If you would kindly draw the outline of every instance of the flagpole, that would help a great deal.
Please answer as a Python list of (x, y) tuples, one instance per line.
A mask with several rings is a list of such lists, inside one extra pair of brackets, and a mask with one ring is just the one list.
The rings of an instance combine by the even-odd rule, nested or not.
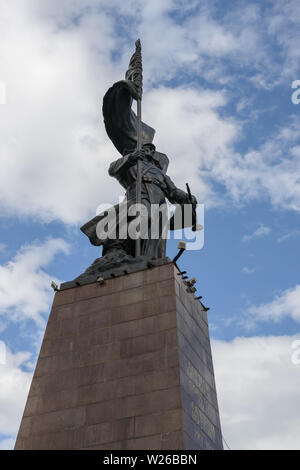
[[(142, 150), (142, 119), (141, 115), (142, 87), (142, 67), (141, 44), (139, 39), (135, 42), (136, 47), (136, 51), (137, 63), (136, 62), (137, 70), (136, 68), (137, 76), (137, 83), (139, 91), (139, 95), (137, 101), (137, 150)], [(141, 204), (141, 183), (142, 163), (141, 159), (138, 159), (137, 162), (136, 190), (136, 204), (139, 205)], [(141, 240), (140, 236), (136, 239), (135, 248), (135, 257), (141, 256)]]
[[(136, 150), (138, 151), (142, 149), (142, 129), (141, 106), (142, 96), (143, 80), (142, 71), (143, 73), (142, 64), (141, 43), (139, 38), (135, 43), (136, 50), (132, 57), (131, 57), (128, 69), (126, 72), (125, 77), (126, 80), (133, 82), (135, 89), (135, 93), (134, 97), (137, 102), (137, 145)], [(141, 184), (142, 162), (140, 158), (138, 158), (137, 163), (136, 188), (136, 204), (139, 205), (141, 204)], [(141, 254), (141, 239), (139, 234), (135, 244), (135, 257), (139, 257)]]
[[(142, 142), (141, 119), (141, 99), (140, 97), (137, 101), (137, 150), (141, 150), (142, 148)], [(137, 165), (136, 188), (136, 204), (139, 205), (141, 204), (141, 180), (142, 166), (142, 162), (140, 158), (137, 161)], [(135, 257), (139, 257), (141, 254), (141, 240), (140, 236), (136, 239), (135, 250)]]

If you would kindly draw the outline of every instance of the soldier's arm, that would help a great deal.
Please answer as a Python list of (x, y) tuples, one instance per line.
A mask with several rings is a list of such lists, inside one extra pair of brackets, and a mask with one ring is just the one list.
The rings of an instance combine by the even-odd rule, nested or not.
[[(167, 189), (166, 194), (166, 196), (171, 203), (173, 204), (177, 203), (178, 204), (189, 204), (190, 200), (188, 194), (185, 192), (176, 187), (176, 186), (169, 176), (165, 175), (165, 181)], [(192, 201), (193, 205), (197, 205), (197, 200), (194, 195), (193, 197), (192, 195)]]
[(117, 177), (119, 176), (121, 172), (125, 172), (132, 166), (136, 164), (138, 158), (142, 158), (144, 150), (139, 150), (122, 157), (115, 161), (111, 163), (110, 167), (109, 168), (109, 175), (113, 177)]
[(126, 171), (128, 168), (128, 159), (129, 155), (125, 155), (127, 156), (122, 157), (111, 163), (108, 171), (110, 176), (115, 177), (117, 177), (121, 171)]

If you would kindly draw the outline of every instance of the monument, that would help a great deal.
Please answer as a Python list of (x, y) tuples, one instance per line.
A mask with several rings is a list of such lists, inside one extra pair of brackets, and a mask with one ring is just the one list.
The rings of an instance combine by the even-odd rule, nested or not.
[[(103, 247), (102, 255), (87, 270), (72, 281), (63, 283), (56, 292), (16, 442), (15, 449), (193, 450), (222, 449), (222, 439), (207, 319), (207, 310), (195, 294), (195, 280), (188, 281), (177, 265), (178, 255), (172, 262), (166, 255), (166, 241), (168, 230), (190, 227), (195, 231), (201, 229), (196, 220), (196, 199), (187, 187), (187, 192), (180, 190), (167, 174), (168, 156), (157, 150), (153, 142), (155, 130), (141, 120), (142, 88), (142, 68), (141, 45), (139, 39), (124, 80), (115, 83), (106, 93), (103, 100), (103, 114), (106, 131), (121, 157), (110, 164), (109, 175), (117, 179), (126, 191), (124, 201), (99, 214), (80, 228), (92, 244)], [(169, 218), (166, 199), (177, 206), (174, 215)], [(137, 101), (137, 114), (131, 109), (133, 100)], [(184, 249), (184, 244), (180, 244), (180, 255)]]

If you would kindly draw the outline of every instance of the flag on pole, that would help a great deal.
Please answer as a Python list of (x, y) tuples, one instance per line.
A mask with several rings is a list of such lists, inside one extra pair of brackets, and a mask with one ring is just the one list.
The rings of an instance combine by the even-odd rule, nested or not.
[(132, 56), (130, 60), (129, 66), (127, 70), (125, 75), (125, 79), (133, 82), (135, 86), (137, 92), (137, 96), (140, 101), (142, 97), (143, 79), (142, 70), (142, 63), (141, 44), (139, 39), (135, 42), (136, 50)]

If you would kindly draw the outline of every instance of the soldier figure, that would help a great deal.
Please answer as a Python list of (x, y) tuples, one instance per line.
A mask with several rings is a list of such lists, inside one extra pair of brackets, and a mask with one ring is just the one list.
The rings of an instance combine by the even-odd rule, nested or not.
[[(124, 80), (117, 82), (108, 90), (103, 99), (103, 112), (105, 128), (110, 139), (122, 157), (112, 163), (109, 168), (109, 175), (117, 179), (126, 192), (124, 201), (95, 217), (80, 229), (89, 237), (92, 244), (103, 247), (102, 257), (97, 259), (84, 275), (97, 272), (108, 271), (129, 264), (161, 259), (166, 257), (166, 232), (169, 228), (174, 231), (173, 219), (168, 225), (166, 200), (179, 205), (188, 204), (193, 206), (193, 226), (196, 214), (195, 209), (197, 202), (195, 197), (177, 188), (166, 173), (169, 161), (166, 155), (157, 151), (153, 142), (155, 130), (141, 121), (142, 70), (140, 41), (136, 41), (136, 53), (132, 57)], [(140, 223), (136, 225), (137, 240), (129, 234), (130, 223), (136, 221), (138, 215)], [(107, 218), (115, 222), (110, 226), (111, 232), (104, 231), (104, 225)], [(137, 117), (132, 108), (132, 101), (137, 100)], [(153, 208), (155, 208), (157, 216), (153, 218)], [(125, 237), (123, 230), (126, 225)], [(132, 209), (137, 209), (133, 215)]]
[[(141, 203), (147, 212), (148, 222), (147, 220), (148, 233), (142, 237), (141, 250), (141, 255), (151, 259), (163, 258), (165, 255), (165, 241), (163, 238), (163, 212), (160, 213), (159, 220), (153, 218), (153, 211), (150, 210), (155, 204), (157, 208), (162, 207), (166, 210), (166, 198), (172, 203), (181, 204), (190, 204), (189, 195), (177, 188), (170, 178), (164, 172), (159, 159), (155, 158), (156, 152), (155, 144), (150, 143), (146, 143), (141, 150), (135, 151), (117, 160), (110, 165), (109, 172), (110, 176), (115, 177), (126, 190), (126, 197), (129, 211), (130, 206), (136, 203), (136, 188), (137, 166), (137, 160), (141, 158), (142, 166)], [(155, 231), (155, 227), (152, 227), (152, 223), (156, 223), (159, 222), (158, 236), (155, 238), (151, 237)], [(193, 196), (192, 204), (196, 205), (198, 200)], [(132, 250), (128, 250), (132, 253)]]

